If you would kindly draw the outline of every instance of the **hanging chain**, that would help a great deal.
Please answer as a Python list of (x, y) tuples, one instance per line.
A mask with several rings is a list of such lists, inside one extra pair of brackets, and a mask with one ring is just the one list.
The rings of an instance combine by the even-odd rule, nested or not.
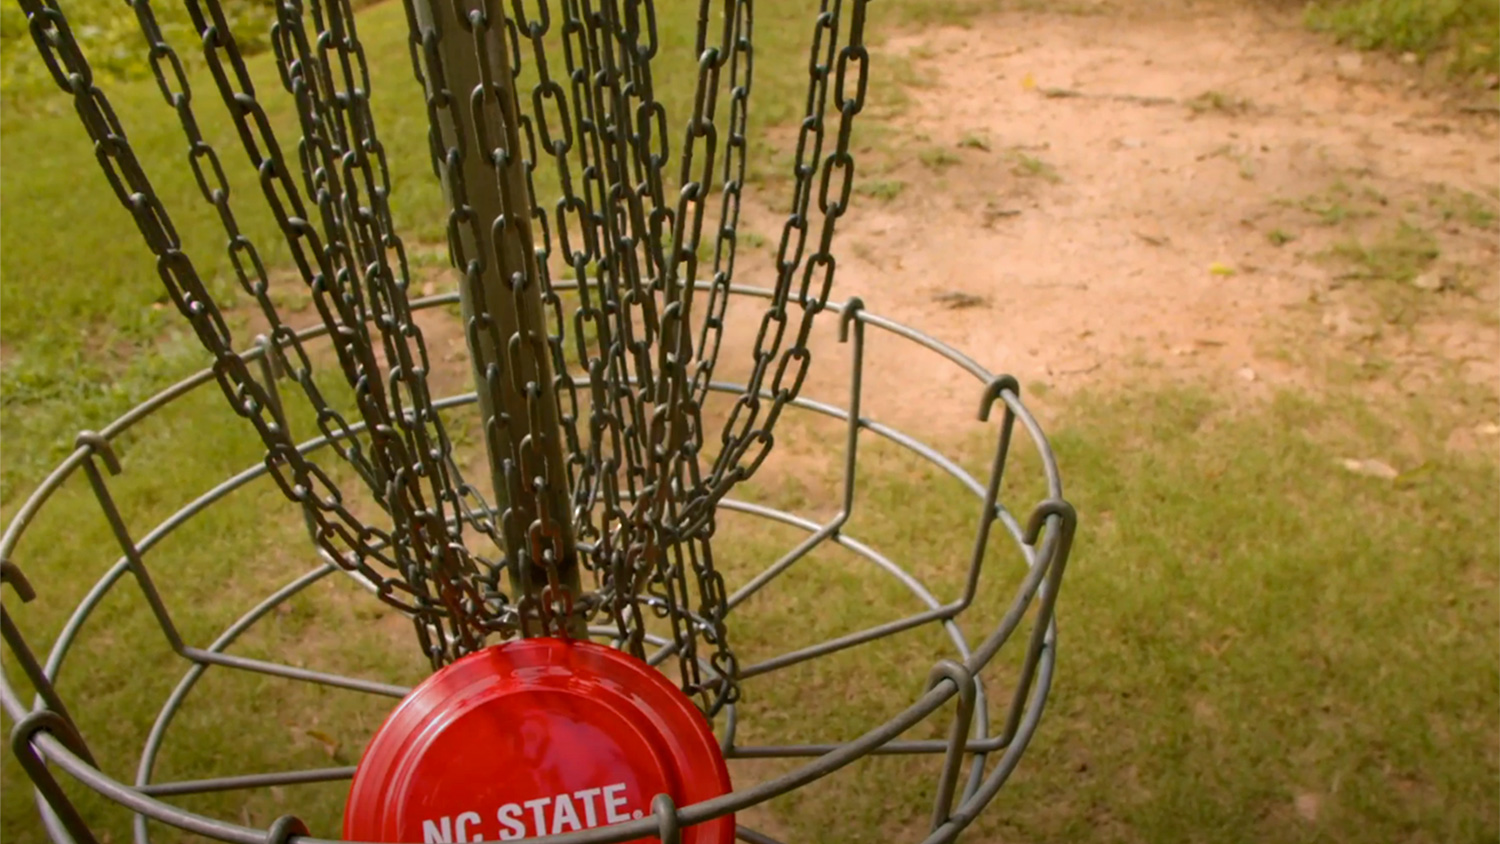
[[(650, 617), (667, 621), (684, 687), (710, 714), (738, 697), (738, 668), (726, 633), (727, 593), (710, 548), (719, 501), (767, 459), (777, 421), (806, 380), (812, 321), (827, 305), (835, 275), (832, 236), (852, 197), (852, 122), (863, 106), (869, 73), (864, 34), (867, 0), (822, 0), (813, 28), (806, 109), (799, 128), (790, 207), (778, 247), (773, 295), (756, 334), (751, 372), (720, 433), (717, 454), (705, 455), (703, 410), (722, 345), (747, 165), (753, 48), (752, 0), (699, 0), (693, 55), (663, 55), (651, 0), (407, 0), (411, 61), (426, 94), (433, 166), (449, 198), (448, 245), (466, 304), (465, 334), (471, 351), (499, 516), (463, 478), (427, 384), (431, 365), (407, 295), (411, 270), (390, 214), (387, 160), (371, 115), (369, 69), (348, 0), (280, 0), (270, 38), (282, 87), (295, 100), (299, 135), (294, 159), (283, 154), (218, 0), (185, 0), (211, 76), (328, 336), (361, 424), (354, 426), (330, 404), (303, 343), (277, 314), (260, 251), (237, 225), (220, 156), (202, 137), (182, 59), (164, 40), (147, 0), (131, 0), (161, 92), (180, 120), (198, 187), (221, 219), (235, 276), (270, 325), (271, 348), (316, 413), (318, 428), (390, 518), (385, 530), (356, 518), (330, 474), (296, 448), (284, 416), (235, 351), (223, 314), (198, 275), (54, 0), (19, 0), (52, 77), (72, 97), (106, 177), (152, 250), (168, 293), (210, 354), (224, 395), (264, 440), (271, 477), (307, 514), (320, 549), (374, 585), (382, 599), (413, 615), (424, 651), (436, 667), (499, 636), (576, 635), (588, 621), (607, 620), (624, 648), (644, 658)], [(654, 75), (693, 68), (693, 104), (676, 159)], [(496, 563), (472, 550), (472, 533), (489, 537), (506, 555)], [(705, 217), (713, 217), (711, 268), (700, 267)], [(593, 573), (594, 589), (580, 591), (569, 577), (579, 564)], [(551, 277), (555, 263), (570, 271), (571, 285)], [(514, 602), (501, 590), (500, 576), (509, 571)]]
[[(222, 312), (185, 251), (168, 213), (132, 151), (119, 120), (95, 80), (64, 16), (53, 0), (21, 0), (34, 39), (56, 84), (71, 95), (107, 180), (151, 249), (168, 295), (213, 357), (213, 372), (233, 410), (251, 423), (267, 447), (266, 464), (279, 489), (306, 512), (320, 550), (373, 585), (382, 600), (412, 615), (423, 650), (436, 667), (477, 646), (489, 633), (507, 633), (513, 621), (504, 596), (492, 589), (479, 592), (493, 567), (466, 551), (462, 526), (489, 529), (475, 514), (488, 509), (457, 473), (447, 438), (426, 390), (427, 355), (405, 297), (407, 273), (403, 248), (390, 223), (387, 168), (368, 113), (367, 82), (356, 90), (348, 73), (366, 67), (347, 6), (316, 13), (319, 47), (341, 54), (346, 88), (334, 94), (326, 56), (313, 63), (299, 5), (292, 1), (279, 7), (275, 38), (283, 83), (298, 99), (305, 134), (298, 146), (305, 187), (320, 211), (323, 237), (309, 215), (217, 0), (186, 1), (203, 43), (204, 55), (290, 251), (333, 342), (366, 429), (370, 453), (343, 416), (329, 405), (318, 385), (310, 357), (293, 330), (282, 322), (270, 297), (270, 281), (257, 247), (238, 227), (221, 158), (201, 134), (183, 61), (163, 39), (148, 0), (132, 0), (159, 89), (179, 118), (188, 146), (188, 161), (204, 199), (215, 208), (228, 238), (228, 256), (239, 284), (253, 298), (270, 325), (271, 349), (316, 410), (318, 427), (393, 518), (389, 531), (362, 522), (345, 504), (345, 494), (325, 470), (297, 448), (281, 412), (238, 354)], [(387, 376), (380, 375), (367, 324), (377, 324), (390, 364)], [(342, 112), (332, 116), (326, 102), (339, 98)], [(464, 513), (449, 525), (444, 506)], [(399, 277), (389, 266), (387, 254), (398, 255)], [(423, 479), (430, 486), (431, 506), (423, 496)]]
[[(525, 154), (540, 279), (554, 322), (549, 344), (554, 372), (578, 372), (587, 383), (587, 437), (565, 424), (576, 536), (594, 546), (586, 561), (599, 579), (599, 609), (608, 613), (627, 649), (642, 655), (647, 614), (666, 618), (671, 626), (684, 689), (704, 692), (709, 711), (735, 698), (737, 667), (726, 637), (727, 594), (710, 549), (714, 509), (731, 487), (760, 467), (773, 443), (771, 432), (782, 410), (800, 392), (811, 358), (807, 345), (814, 318), (828, 302), (835, 268), (831, 247), (836, 221), (848, 207), (854, 171), (850, 145), (854, 116), (862, 109), (867, 80), (864, 0), (824, 1), (814, 25), (805, 116), (800, 127), (791, 210), (779, 248), (775, 296), (760, 325), (751, 377), (735, 404), (715, 461), (704, 471), (702, 408), (721, 346), (746, 171), (753, 20), (750, 0), (699, 0), (694, 50), (695, 90), (674, 175), (666, 110), (655, 95), (653, 71), (678, 69), (659, 53), (655, 6), (642, 0), (574, 0), (533, 4), (512, 0), (506, 25)], [(571, 271), (578, 296), (569, 343), (551, 273), (554, 256)], [(704, 222), (715, 193), (720, 195), (711, 274), (698, 265)], [(580, 406), (570, 378), (558, 378), (559, 417), (571, 424)], [(549, 208), (537, 190), (539, 167), (554, 176), (558, 194)], [(825, 156), (829, 94), (837, 116), (834, 150)], [(705, 655), (721, 682), (702, 678), (698, 666)], [(788, 339), (788, 313), (794, 304), (801, 312)], [(804, 262), (808, 232), (815, 232), (816, 246)], [(713, 652), (698, 653), (700, 634)], [(518, 90), (529, 76), (530, 97)], [(761, 398), (770, 375), (770, 399)]]

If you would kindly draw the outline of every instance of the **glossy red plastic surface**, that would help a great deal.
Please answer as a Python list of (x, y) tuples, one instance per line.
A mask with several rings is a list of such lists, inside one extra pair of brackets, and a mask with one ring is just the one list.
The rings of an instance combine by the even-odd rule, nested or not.
[[(576, 831), (649, 815), (654, 795), (667, 792), (680, 807), (729, 792), (728, 771), (707, 720), (677, 688), (655, 670), (621, 652), (592, 643), (557, 639), (527, 639), (498, 645), (457, 660), (416, 687), (380, 728), (358, 764), (345, 814), (344, 837), (350, 840), (422, 844), (508, 841)], [(728, 816), (684, 830), (684, 844), (727, 844), (734, 839), (734, 818)]]

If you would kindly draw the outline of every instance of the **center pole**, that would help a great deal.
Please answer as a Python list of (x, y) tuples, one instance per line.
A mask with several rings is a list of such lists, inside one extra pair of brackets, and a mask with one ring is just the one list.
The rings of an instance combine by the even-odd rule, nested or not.
[[(511, 592), (524, 613), (545, 606), (543, 591), (550, 581), (542, 550), (560, 548), (553, 573), (571, 606), (582, 596), (579, 561), (573, 532), (566, 458), (558, 420), (554, 374), (545, 342), (548, 332), (530, 221), (532, 207), (517, 119), (518, 109), (503, 21), (469, 15), (468, 4), (443, 0), (408, 0), (422, 36), (437, 32), (435, 58), (425, 46), (418, 46), (426, 62), (439, 61), (442, 74), (426, 73), (427, 94), (442, 155), (436, 164), (450, 209), (472, 216), (455, 227), (458, 246), (470, 265), (457, 267), (465, 275), (460, 285), (461, 306), (485, 437), (492, 486), (502, 513), (509, 508), (512, 516), (501, 520)], [(576, 638), (587, 638), (587, 620), (576, 612), (566, 619), (566, 633)], [(532, 486), (527, 473), (545, 478), (545, 495), (514, 494)], [(557, 532), (558, 541), (537, 541), (537, 522)], [(513, 488), (504, 471), (514, 455), (521, 455), (514, 469), (520, 482)], [(523, 619), (523, 635), (538, 629), (532, 619)], [(483, 7), (501, 15), (499, 3), (485, 3)], [(517, 391), (518, 380), (531, 396)], [(498, 378), (486, 371), (497, 365)], [(496, 348), (496, 336), (507, 348)]]

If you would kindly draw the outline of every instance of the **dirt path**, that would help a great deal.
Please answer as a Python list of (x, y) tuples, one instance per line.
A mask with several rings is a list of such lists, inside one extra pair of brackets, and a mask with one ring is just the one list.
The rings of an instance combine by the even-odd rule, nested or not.
[[(1454, 374), (1493, 393), (1499, 375), (1495, 219), (1500, 210), (1500, 137), (1493, 116), (1475, 116), (1415, 88), (1413, 69), (1376, 56), (1345, 53), (1299, 28), (1294, 18), (1241, 12), (1183, 10), (1167, 15), (1008, 13), (979, 19), (968, 28), (935, 28), (894, 38), (887, 48), (907, 57), (926, 84), (915, 89), (894, 133), (860, 154), (861, 194), (841, 231), (837, 298), (858, 293), (873, 310), (922, 328), (994, 369), (1062, 389), (1144, 375), (1201, 377), (1242, 390), (1324, 383), (1337, 360), (1379, 389), (1416, 393)], [(745, 262), (739, 281), (766, 282), (782, 215), (778, 189), (746, 208), (746, 227), (768, 241)], [(942, 376), (896, 357), (897, 377), (942, 392)]]

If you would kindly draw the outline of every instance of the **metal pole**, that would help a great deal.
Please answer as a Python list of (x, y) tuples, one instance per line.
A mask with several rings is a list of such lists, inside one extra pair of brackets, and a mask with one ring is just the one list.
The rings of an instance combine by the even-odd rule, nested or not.
[[(555, 565), (559, 584), (575, 602), (583, 592), (573, 531), (566, 461), (558, 420), (553, 368), (544, 347), (539, 353), (515, 337), (548, 337), (530, 222), (531, 208), (517, 118), (518, 108), (502, 20), (475, 23), (460, 17), (468, 4), (436, 0), (410, 0), (420, 30), (437, 30), (437, 50), (449, 103), (432, 110), (439, 138), (460, 139), (458, 168), (438, 166), (450, 209), (462, 198), (472, 214), (473, 224), (456, 227), (465, 255), (481, 261), (479, 273), (466, 272), (460, 287), (462, 316), (468, 337), (481, 416), (488, 432), (491, 420), (500, 419), (499, 438), (485, 436), (492, 485), (500, 506), (522, 507), (531, 518), (501, 520), (513, 598), (530, 597), (539, 606), (548, 580), (538, 547), (533, 549), (531, 571), (521, 571), (516, 552), (533, 539), (531, 519), (544, 518), (560, 532), (561, 554)], [(544, 463), (548, 494), (534, 505), (547, 513), (532, 512), (531, 501), (515, 501), (505, 475), (505, 462), (523, 452), (537, 460), (524, 470)], [(566, 623), (570, 636), (587, 638), (586, 618), (576, 614)], [(519, 380), (508, 370), (491, 379), (485, 371), (493, 364), (523, 369)], [(530, 400), (516, 390), (515, 380), (535, 387)], [(518, 276), (529, 281), (518, 294), (506, 276)], [(427, 80), (429, 101), (437, 94), (431, 74)], [(507, 348), (497, 349), (494, 337), (511, 338)], [(484, 3), (493, 14), (502, 14), (499, 3)], [(491, 319), (497, 331), (474, 329)], [(501, 146), (511, 154), (496, 157), (494, 147)], [(488, 79), (489, 96), (477, 95)], [(505, 213), (507, 226), (494, 225)]]

